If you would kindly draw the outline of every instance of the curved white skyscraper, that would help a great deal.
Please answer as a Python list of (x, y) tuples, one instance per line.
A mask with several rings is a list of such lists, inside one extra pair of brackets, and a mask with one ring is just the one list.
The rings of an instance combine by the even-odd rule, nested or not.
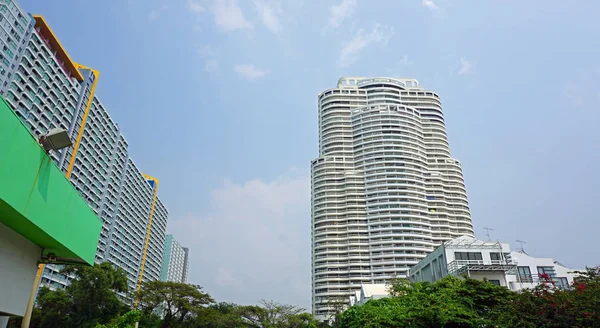
[(346, 301), (359, 289), (361, 283), (384, 283), (394, 276), (405, 277), (409, 269), (444, 241), (463, 235), (474, 236), (462, 171), (459, 162), (451, 157), (440, 100), (437, 94), (419, 87), (415, 79), (346, 77), (339, 80), (336, 88), (319, 93), (319, 158), (312, 161), (311, 169), (312, 183), (312, 262), (313, 314), (324, 320), (339, 302)]

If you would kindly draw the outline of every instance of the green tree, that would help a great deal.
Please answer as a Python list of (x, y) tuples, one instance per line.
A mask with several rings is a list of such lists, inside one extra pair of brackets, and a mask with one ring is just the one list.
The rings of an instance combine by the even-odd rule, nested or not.
[(141, 315), (141, 311), (132, 310), (127, 312), (122, 315), (119, 315), (112, 320), (106, 325), (102, 324), (98, 324), (95, 328), (135, 328), (135, 323), (140, 321)]
[(159, 311), (164, 315), (160, 325), (161, 328), (174, 327), (181, 326), (187, 318), (201, 311), (201, 307), (214, 302), (210, 295), (203, 292), (201, 287), (196, 285), (173, 282), (152, 281), (143, 284), (140, 291), (137, 295), (141, 309), (144, 315), (150, 315), (155, 312)]
[(98, 323), (105, 324), (109, 322), (120, 313), (124, 312), (125, 308), (123, 304), (119, 299), (117, 293), (127, 293), (127, 280), (125, 272), (122, 269), (113, 267), (110, 263), (105, 262), (91, 266), (72, 266), (66, 267), (63, 271), (64, 274), (74, 274), (76, 278), (72, 280), (70, 285), (66, 288), (66, 292), (73, 303), (71, 315), (71, 321), (74, 327), (83, 328), (96, 326)]
[(526, 290), (517, 294), (513, 303), (501, 313), (501, 322), (506, 326), (523, 327), (527, 328), (540, 327), (600, 327), (600, 267), (588, 268), (583, 272), (577, 272), (579, 275), (569, 289), (560, 289), (555, 287), (551, 278), (543, 275), (539, 278), (547, 280), (532, 290)]
[(204, 308), (199, 309), (195, 316), (194, 321), (195, 327), (200, 328), (231, 328), (244, 327), (246, 326), (240, 315), (240, 306), (232, 303), (221, 302), (221, 303), (212, 304)]
[(469, 279), (462, 279), (449, 276), (433, 284), (426, 282), (410, 284), (405, 281), (393, 281), (390, 287), (392, 297), (376, 300), (372, 300), (361, 306), (354, 306), (344, 312), (340, 318), (340, 327), (347, 328), (372, 327), (445, 327), (449, 328), (494, 326), (499, 309), (509, 303), (513, 293), (504, 287), (494, 285), (488, 282)]
[(260, 300), (261, 306), (246, 306), (240, 307), (240, 315), (247, 327), (264, 328), (317, 328), (317, 322), (312, 315), (304, 312), (305, 310), (297, 306), (281, 304), (273, 301)]
[(42, 287), (38, 292), (36, 303), (36, 307), (41, 311), (37, 314), (40, 316), (39, 321), (39, 326), (46, 328), (62, 328), (71, 326), (71, 315), (73, 304), (72, 300), (70, 299), (65, 290), (59, 290), (53, 291), (46, 287)]

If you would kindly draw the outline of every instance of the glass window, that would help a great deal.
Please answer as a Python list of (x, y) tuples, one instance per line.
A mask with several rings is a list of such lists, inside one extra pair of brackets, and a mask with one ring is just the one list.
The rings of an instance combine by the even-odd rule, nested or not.
[(556, 274), (554, 268), (555, 267), (547, 266), (538, 266), (537, 269), (539, 275), (548, 275), (548, 278), (553, 278)]
[(455, 260), (459, 260), (463, 261), (468, 260), (482, 260), (482, 253), (480, 252), (455, 252)]
[(493, 261), (500, 261), (501, 259), (500, 253), (490, 253), (490, 259)]
[(557, 277), (559, 278), (555, 278), (556, 284), (557, 287), (563, 289), (567, 289), (569, 286), (568, 281), (566, 277)]
[(527, 266), (518, 266), (517, 269), (517, 275), (520, 282), (532, 282), (531, 272), (529, 267)]
[(498, 280), (487, 280), (490, 282), (498, 286), (500, 286), (500, 281)]

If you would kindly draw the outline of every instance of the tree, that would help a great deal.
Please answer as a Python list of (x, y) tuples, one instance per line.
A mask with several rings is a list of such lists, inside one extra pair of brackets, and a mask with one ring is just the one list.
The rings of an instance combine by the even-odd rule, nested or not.
[(112, 320), (106, 325), (102, 324), (98, 324), (95, 328), (135, 328), (135, 323), (140, 321), (141, 315), (141, 311), (132, 310), (121, 315), (119, 315)]
[(600, 327), (600, 267), (588, 268), (582, 272), (575, 272), (579, 274), (569, 289), (561, 289), (555, 287), (551, 278), (546, 276), (540, 276), (547, 281), (531, 290), (526, 290), (517, 294), (513, 303), (502, 312), (502, 321), (506, 326), (531, 327)]
[(71, 314), (73, 303), (67, 294), (65, 290), (52, 291), (46, 287), (42, 287), (38, 292), (36, 303), (37, 307), (40, 311), (39, 313), (40, 317), (39, 323), (41, 327), (56, 328), (69, 327), (71, 324)]
[(317, 322), (312, 315), (304, 312), (305, 310), (297, 306), (281, 304), (273, 301), (260, 300), (261, 306), (246, 306), (240, 307), (240, 314), (247, 327), (264, 328), (317, 328)]
[(127, 292), (127, 278), (125, 273), (122, 269), (113, 267), (109, 262), (100, 263), (92, 266), (70, 266), (61, 271), (65, 274), (72, 274), (76, 277), (66, 289), (66, 293), (73, 303), (71, 315), (71, 320), (74, 327), (83, 328), (96, 326), (99, 323), (104, 324), (109, 322), (116, 316), (125, 310), (123, 303), (119, 299), (117, 293), (123, 293)]
[(504, 287), (498, 286), (488, 282), (469, 279), (464, 279), (448, 276), (433, 284), (426, 282), (410, 284), (406, 281), (393, 281), (390, 286), (392, 297), (369, 301), (361, 306), (354, 306), (344, 312), (340, 318), (340, 327), (348, 328), (371, 327), (478, 327), (494, 326), (499, 309), (510, 302), (513, 293)]
[(232, 303), (221, 302), (221, 303), (212, 304), (207, 307), (199, 309), (195, 316), (194, 323), (196, 328), (231, 328), (244, 327), (246, 326), (240, 314), (240, 306)]
[(349, 301), (348, 297), (340, 296), (338, 297), (330, 297), (327, 302), (328, 307), (332, 308), (327, 315), (327, 322), (333, 323), (333, 327), (339, 327), (339, 318), (340, 316), (348, 306)]
[(164, 328), (182, 324), (187, 317), (199, 312), (203, 306), (214, 302), (210, 295), (203, 292), (201, 287), (196, 285), (173, 282), (152, 281), (143, 284), (140, 291), (137, 295), (142, 311), (144, 315), (150, 315), (156, 311), (160, 311), (164, 314), (160, 327)]

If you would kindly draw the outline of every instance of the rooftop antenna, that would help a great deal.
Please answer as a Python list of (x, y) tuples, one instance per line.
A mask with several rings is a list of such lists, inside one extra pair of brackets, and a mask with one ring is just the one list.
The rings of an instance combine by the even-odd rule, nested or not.
[(492, 228), (485, 227), (482, 229), (486, 230), (486, 235), (488, 239), (488, 241), (491, 241), (490, 232), (490, 231), (494, 231), (494, 229)]
[(526, 244), (526, 242), (521, 240), (516, 240), (517, 243), (520, 243), (521, 247), (521, 252), (525, 253), (524, 252), (524, 246), (522, 245)]

